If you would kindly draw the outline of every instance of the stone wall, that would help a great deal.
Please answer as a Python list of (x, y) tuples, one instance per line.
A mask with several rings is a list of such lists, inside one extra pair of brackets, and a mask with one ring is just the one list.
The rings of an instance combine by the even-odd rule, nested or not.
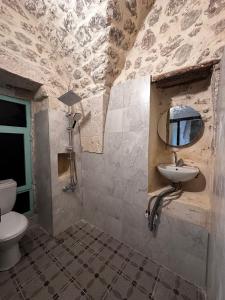
[[(213, 172), (208, 173), (208, 170), (212, 170), (214, 165), (214, 142), (215, 128), (214, 111), (216, 106), (214, 102), (212, 90), (214, 84), (210, 74), (207, 79), (197, 81), (167, 88), (157, 88), (153, 83), (151, 89), (151, 99), (150, 104), (151, 110), (150, 126), (149, 167), (149, 192), (153, 192), (158, 189), (170, 183), (160, 175), (156, 168), (157, 164), (164, 163), (174, 162), (172, 151), (177, 151), (178, 158), (182, 158), (186, 164), (196, 166), (200, 169), (200, 173), (198, 177), (191, 181), (183, 184), (183, 190), (198, 193), (205, 190), (207, 199), (211, 190), (212, 184)], [(159, 138), (157, 128), (159, 120), (162, 114), (170, 108), (177, 105), (185, 105), (190, 106), (201, 114), (204, 124), (204, 131), (200, 138), (188, 147), (175, 148), (168, 146)]]
[[(157, 74), (189, 65), (197, 64), (215, 57), (220, 57), (225, 38), (225, 21), (224, 16), (225, 0), (184, 0), (180, 1), (174, 0), (158, 1), (148, 0), (141, 1), (133, 0), (80, 0), (74, 1), (54, 0), (11, 0), (0, 0), (0, 68), (44, 84), (44, 88), (51, 99), (56, 98), (69, 89), (73, 89), (84, 99), (89, 99), (80, 108), (87, 112), (89, 118), (84, 114), (85, 126), (81, 132), (83, 150), (94, 152), (103, 152), (103, 137), (106, 109), (102, 110), (102, 102), (108, 102), (105, 98), (97, 95), (107, 95), (114, 81), (118, 82), (141, 75), (150, 74)], [(95, 113), (96, 109), (102, 113), (100, 122)], [(47, 103), (54, 106), (58, 105), (55, 99)], [(92, 102), (92, 98), (96, 96), (101, 100)]]
[[(90, 109), (92, 122), (85, 117), (85, 127), (82, 131), (82, 145), (84, 150), (96, 152), (102, 152), (103, 142), (104, 121), (99, 122), (95, 115), (95, 106), (99, 106), (97, 110), (101, 109), (102, 101), (92, 103), (92, 97), (102, 93), (110, 87), (123, 68), (127, 51), (133, 46), (136, 35), (139, 30), (143, 20), (151, 7), (152, 0), (139, 1), (133, 0), (120, 1), (104, 0), (91, 0), (61, 1), (43, 0), (39, 1), (31, 0), (0, 0), (0, 68), (5, 69), (13, 73), (26, 77), (42, 84), (50, 97), (57, 97), (69, 89), (73, 89), (84, 99), (88, 99), (88, 105)], [(102, 110), (101, 120), (105, 119), (106, 110)], [(97, 124), (97, 129), (93, 130), (93, 122)]]
[(126, 59), (125, 68), (117, 79), (115, 83), (147, 74), (156, 75), (188, 66), (195, 65), (214, 58), (220, 58), (225, 42), (225, 0), (220, 0), (157, 0), (150, 11), (136, 39), (134, 46), (129, 52)]

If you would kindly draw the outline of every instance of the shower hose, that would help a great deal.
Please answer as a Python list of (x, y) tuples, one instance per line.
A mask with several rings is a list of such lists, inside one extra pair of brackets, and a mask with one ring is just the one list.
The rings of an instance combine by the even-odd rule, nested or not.
[[(146, 212), (148, 219), (148, 224), (150, 231), (151, 231), (155, 232), (157, 229), (159, 224), (160, 216), (162, 208), (168, 205), (171, 201), (176, 199), (179, 198), (182, 192), (180, 183), (173, 183), (173, 185), (166, 190), (162, 191), (160, 194), (153, 196), (149, 199), (148, 206)], [(152, 210), (151, 209), (151, 205), (154, 200), (154, 204)]]

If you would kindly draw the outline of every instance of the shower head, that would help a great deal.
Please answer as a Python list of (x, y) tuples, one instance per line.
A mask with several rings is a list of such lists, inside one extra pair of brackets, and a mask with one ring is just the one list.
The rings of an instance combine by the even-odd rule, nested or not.
[(74, 121), (72, 128), (74, 128), (76, 124), (76, 122), (80, 120), (82, 116), (81, 113), (75, 113), (73, 117)]
[(71, 106), (81, 101), (81, 97), (80, 97), (75, 93), (72, 90), (68, 91), (68, 92), (64, 94), (59, 97), (58, 96), (58, 100), (59, 100), (65, 104), (69, 106)]
[(75, 113), (73, 119), (75, 120), (73, 121), (77, 121), (76, 122), (80, 120), (82, 116), (81, 113)]

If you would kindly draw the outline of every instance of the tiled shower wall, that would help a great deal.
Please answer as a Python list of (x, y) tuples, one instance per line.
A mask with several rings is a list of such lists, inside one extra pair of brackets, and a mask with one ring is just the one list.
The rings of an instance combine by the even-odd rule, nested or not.
[(180, 219), (162, 214), (159, 230), (156, 238), (149, 232), (144, 215), (148, 200), (148, 157), (150, 102), (150, 77), (126, 81), (125, 83), (112, 87), (106, 121), (104, 148), (104, 154), (82, 153), (82, 177), (83, 199), (83, 217), (91, 223), (97, 226), (133, 247), (158, 262), (168, 267), (183, 277), (200, 286), (205, 286), (208, 233), (206, 229)]
[(225, 261), (225, 181), (224, 172), (225, 158), (224, 154), (225, 144), (225, 136), (224, 132), (225, 124), (225, 52), (221, 62), (220, 77), (219, 90), (216, 114), (217, 122), (215, 161), (215, 170), (214, 185), (212, 201), (212, 227), (210, 239), (209, 256), (209, 273), (208, 278), (209, 296), (209, 300), (223, 300), (225, 296), (225, 286), (224, 282), (225, 274), (225, 267), (224, 269)]
[(84, 216), (86, 219), (118, 237), (122, 237), (126, 241), (133, 239), (132, 243), (138, 243), (133, 234), (130, 235), (127, 229), (130, 225), (130, 211), (139, 211), (144, 212), (146, 202), (148, 178), (148, 142), (149, 118), (150, 78), (145, 78), (140, 80), (128, 81), (124, 84), (116, 86), (112, 90), (107, 115), (104, 142), (104, 155), (100, 154), (82, 153), (82, 182), (84, 190)]
[(76, 162), (76, 168), (78, 184), (76, 186), (74, 193), (66, 192), (68, 193), (63, 192), (63, 188), (70, 182), (69, 175), (68, 173), (66, 176), (58, 177), (58, 153), (63, 153), (67, 152), (66, 148), (69, 143), (68, 130), (67, 131), (68, 124), (68, 120), (66, 116), (66, 110), (61, 110), (58, 108), (54, 109), (49, 109), (49, 121), (50, 143), (50, 149), (51, 175), (52, 199), (53, 229), (53, 234), (56, 235), (66, 229), (81, 218), (81, 156), (80, 158), (81, 153), (80, 138), (77, 125), (74, 129), (74, 136), (73, 134), (75, 156)]
[(74, 193), (67, 193), (63, 192), (63, 187), (69, 183), (69, 175), (58, 177), (58, 153), (65, 153), (68, 142), (68, 133), (67, 129), (68, 125), (68, 121), (65, 115), (66, 111), (59, 108), (52, 109), (42, 110), (35, 114), (35, 140), (36, 144), (35, 159), (36, 186), (37, 196), (37, 203), (39, 222), (46, 230), (54, 235), (56, 235), (66, 229), (74, 223), (81, 219), (81, 209), (82, 205), (81, 200), (81, 153), (80, 138), (77, 126), (75, 129), (74, 140), (74, 150), (76, 153), (76, 166), (78, 182)]

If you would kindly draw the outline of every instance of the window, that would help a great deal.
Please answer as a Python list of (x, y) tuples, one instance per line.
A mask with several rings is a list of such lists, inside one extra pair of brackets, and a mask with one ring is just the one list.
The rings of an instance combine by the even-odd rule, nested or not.
[(31, 148), (30, 127), (31, 123), (30, 116), (30, 102), (28, 101), (18, 99), (0, 95), (0, 180), (13, 178), (17, 183), (17, 196), (16, 203), (14, 207), (14, 210), (21, 213), (32, 211), (32, 201), (33, 195), (32, 190), (31, 155)]

